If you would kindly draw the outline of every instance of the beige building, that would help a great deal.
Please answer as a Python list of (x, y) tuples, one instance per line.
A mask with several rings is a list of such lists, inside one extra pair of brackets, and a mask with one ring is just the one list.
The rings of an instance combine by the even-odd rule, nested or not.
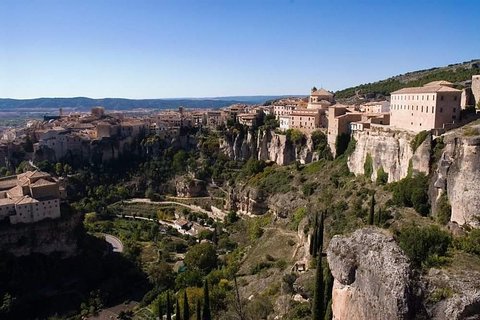
[(462, 91), (452, 88), (448, 82), (434, 82), (421, 87), (414, 87), (401, 89), (391, 93), (391, 106), (390, 110), (391, 118), (390, 124), (397, 128), (419, 132), (423, 130), (439, 129), (446, 128), (450, 125), (460, 120), (460, 103)]
[(292, 111), (290, 115), (290, 121), (289, 125), (290, 129), (297, 129), (304, 132), (311, 132), (319, 128), (320, 128), (320, 110), (310, 109), (297, 109)]
[(276, 119), (279, 120), (281, 116), (287, 116), (291, 114), (293, 110), (297, 109), (296, 108), (296, 105), (274, 105), (273, 108), (273, 114), (274, 114)]
[(334, 95), (334, 94), (322, 88), (319, 89), (313, 88), (310, 95), (308, 104), (307, 108), (312, 109), (325, 109), (327, 108), (335, 102)]
[(354, 112), (344, 105), (335, 105), (328, 108), (328, 121), (327, 140), (331, 150), (334, 155), (335, 155), (336, 146), (335, 145), (337, 137), (342, 134), (350, 134), (350, 124), (353, 122), (357, 122), (362, 120), (362, 113), (358, 112)]
[(370, 102), (360, 105), (360, 108), (359, 108), (361, 112), (370, 113), (385, 113), (390, 111), (390, 102), (388, 101), (372, 101), (374, 102)]
[(22, 223), (33, 223), (48, 218), (54, 219), (60, 217), (60, 190), (58, 182), (53, 179), (49, 174), (38, 171), (28, 171), (28, 172), (14, 176), (0, 179), (0, 220), (8, 219), (11, 224)]

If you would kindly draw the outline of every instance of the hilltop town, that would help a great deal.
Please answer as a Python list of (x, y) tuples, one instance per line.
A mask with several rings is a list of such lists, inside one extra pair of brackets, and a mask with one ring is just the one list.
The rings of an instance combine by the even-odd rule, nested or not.
[[(309, 315), (314, 290), (305, 283), (314, 283), (315, 263), (329, 265), (326, 300), (333, 315), (346, 319), (351, 307), (364, 315), (384, 309), (395, 319), (402, 319), (412, 309), (427, 315), (449, 311), (455, 316), (469, 311), (480, 297), (469, 279), (477, 275), (475, 237), (467, 233), (478, 228), (478, 173), (479, 124), (480, 76), (475, 75), (461, 84), (438, 80), (414, 87), (404, 87), (384, 96), (357, 96), (354, 102), (339, 98), (327, 89), (313, 87), (308, 96), (277, 99), (260, 104), (235, 104), (219, 109), (197, 109), (181, 108), (143, 114), (111, 112), (100, 105), (84, 113), (58, 111), (57, 115), (29, 121), (26, 126), (6, 129), (2, 133), (0, 144), (0, 254), (4, 254), (9, 268), (15, 268), (15, 258), (25, 262), (18, 274), (28, 273), (31, 256), (50, 266), (50, 257), (61, 257), (61, 261), (75, 265), (78, 258), (86, 267), (80, 270), (59, 267), (59, 278), (73, 287), (57, 286), (42, 309), (43, 314), (51, 314), (56, 297), (78, 288), (73, 278), (89, 278), (88, 283), (81, 290), (92, 297), (78, 308), (83, 297), (73, 299), (68, 312), (93, 317), (98, 314), (133, 312), (138, 319), (150, 319), (169, 294), (185, 292), (192, 296), (207, 278), (219, 300), (211, 308), (221, 318), (235, 312), (230, 296), (236, 288), (240, 305), (258, 308), (247, 312), (253, 318), (263, 309), (266, 316), (281, 315), (293, 320), (301, 312)], [(403, 237), (423, 242), (429, 234), (445, 241), (457, 257), (467, 265), (468, 269), (437, 271), (451, 280), (451, 290), (459, 293), (432, 300), (445, 285), (435, 277), (414, 280), (407, 275), (411, 270), (433, 262), (410, 251)], [(29, 302), (30, 294), (16, 288), (28, 285), (23, 278), (9, 278), (4, 274), (6, 301), (14, 293), (23, 304)], [(344, 251), (356, 257), (356, 268), (362, 271), (360, 283), (345, 281), (340, 274), (342, 268), (352, 268), (342, 256)], [(323, 219), (328, 263), (315, 253), (318, 218)], [(392, 287), (391, 294), (379, 300), (380, 309), (364, 310), (361, 306), (375, 300), (378, 280)], [(360, 246), (377, 246), (383, 255), (370, 260), (363, 256)], [(42, 296), (44, 283), (42, 277), (32, 283), (34, 295)], [(416, 280), (429, 285), (421, 291), (429, 298), (413, 295)], [(355, 291), (349, 306), (344, 307), (345, 289)], [(435, 259), (448, 259), (446, 249), (435, 249)], [(129, 278), (121, 280), (110, 269), (124, 269)], [(16, 308), (15, 315), (25, 315), (28, 309)], [(373, 265), (382, 271), (374, 275), (368, 272)], [(418, 298), (423, 310), (410, 302)], [(135, 296), (134, 303), (118, 303)], [(409, 307), (401, 308), (394, 301)]]

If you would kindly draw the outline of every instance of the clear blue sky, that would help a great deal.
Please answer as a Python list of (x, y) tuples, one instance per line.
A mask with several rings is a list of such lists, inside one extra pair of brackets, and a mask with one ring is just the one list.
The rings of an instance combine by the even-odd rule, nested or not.
[(280, 94), (307, 94), (313, 85), (335, 90), (414, 70), (480, 58), (480, 0), (381, 1), (223, 0), (174, 0), (170, 1), (152, 0), (0, 0), (0, 97), (20, 98), (85, 96), (98, 98), (104, 97), (148, 98)]

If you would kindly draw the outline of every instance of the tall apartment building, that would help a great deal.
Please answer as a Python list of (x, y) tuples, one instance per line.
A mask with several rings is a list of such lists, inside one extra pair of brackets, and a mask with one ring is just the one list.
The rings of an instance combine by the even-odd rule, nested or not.
[(445, 81), (437, 81), (428, 84), (422, 87), (414, 87), (401, 89), (391, 93), (391, 105), (390, 109), (391, 115), (390, 123), (392, 127), (418, 132), (423, 130), (438, 129), (444, 128), (460, 120), (460, 103), (462, 91), (451, 87), (451, 84)]

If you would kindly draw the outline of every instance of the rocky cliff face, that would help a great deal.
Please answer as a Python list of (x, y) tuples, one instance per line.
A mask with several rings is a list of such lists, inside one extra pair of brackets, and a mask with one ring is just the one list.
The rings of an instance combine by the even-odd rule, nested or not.
[(329, 244), (327, 251), (328, 260), (334, 280), (332, 296), (332, 308), (334, 320), (362, 320), (387, 319), (391, 320), (400, 319), (410, 319), (412, 313), (411, 290), (412, 286), (409, 262), (407, 258), (391, 236), (383, 233), (379, 230), (374, 228), (366, 228), (355, 231), (351, 236), (334, 236)]
[(480, 137), (461, 137), (457, 135), (446, 135), (444, 139), (445, 145), (442, 155), (437, 165), (437, 168), (433, 176), (434, 185), (435, 189), (433, 195), (438, 199), (441, 193), (446, 191), (452, 210), (451, 221), (455, 222), (461, 225), (467, 224), (474, 227), (480, 227), (480, 187)]
[(4, 225), (0, 226), (0, 251), (5, 251), (17, 256), (25, 256), (33, 253), (50, 254), (55, 252), (60, 254), (65, 258), (70, 257), (76, 254), (77, 250), (82, 218), (81, 214), (72, 214), (56, 219), (46, 219), (36, 223), (28, 224)]
[(269, 161), (273, 161), (280, 165), (285, 165), (297, 161), (304, 163), (309, 163), (318, 159), (318, 155), (315, 153), (313, 143), (311, 138), (307, 137), (305, 142), (301, 144), (295, 144), (288, 140), (286, 135), (278, 134), (269, 130), (254, 132), (248, 130), (244, 132), (230, 132), (220, 139), (220, 150), (232, 160), (246, 160), (253, 157), (259, 160)]
[(206, 182), (202, 180), (197, 179), (187, 176), (180, 176), (175, 179), (175, 184), (177, 196), (182, 197), (197, 197), (206, 196), (207, 194)]
[(410, 141), (416, 136), (408, 132), (403, 132), (388, 130), (374, 130), (362, 132), (354, 132), (353, 137), (356, 141), (356, 146), (354, 151), (350, 156), (348, 160), (348, 164), (350, 171), (357, 175), (364, 174), (364, 165), (368, 154), (372, 159), (372, 163), (373, 173), (371, 177), (374, 181), (377, 176), (377, 172), (381, 166), (388, 175), (388, 182), (397, 181), (407, 176), (410, 160), (414, 170), (428, 174), (430, 162), (431, 138), (430, 136), (420, 145), (414, 153), (410, 145)]

